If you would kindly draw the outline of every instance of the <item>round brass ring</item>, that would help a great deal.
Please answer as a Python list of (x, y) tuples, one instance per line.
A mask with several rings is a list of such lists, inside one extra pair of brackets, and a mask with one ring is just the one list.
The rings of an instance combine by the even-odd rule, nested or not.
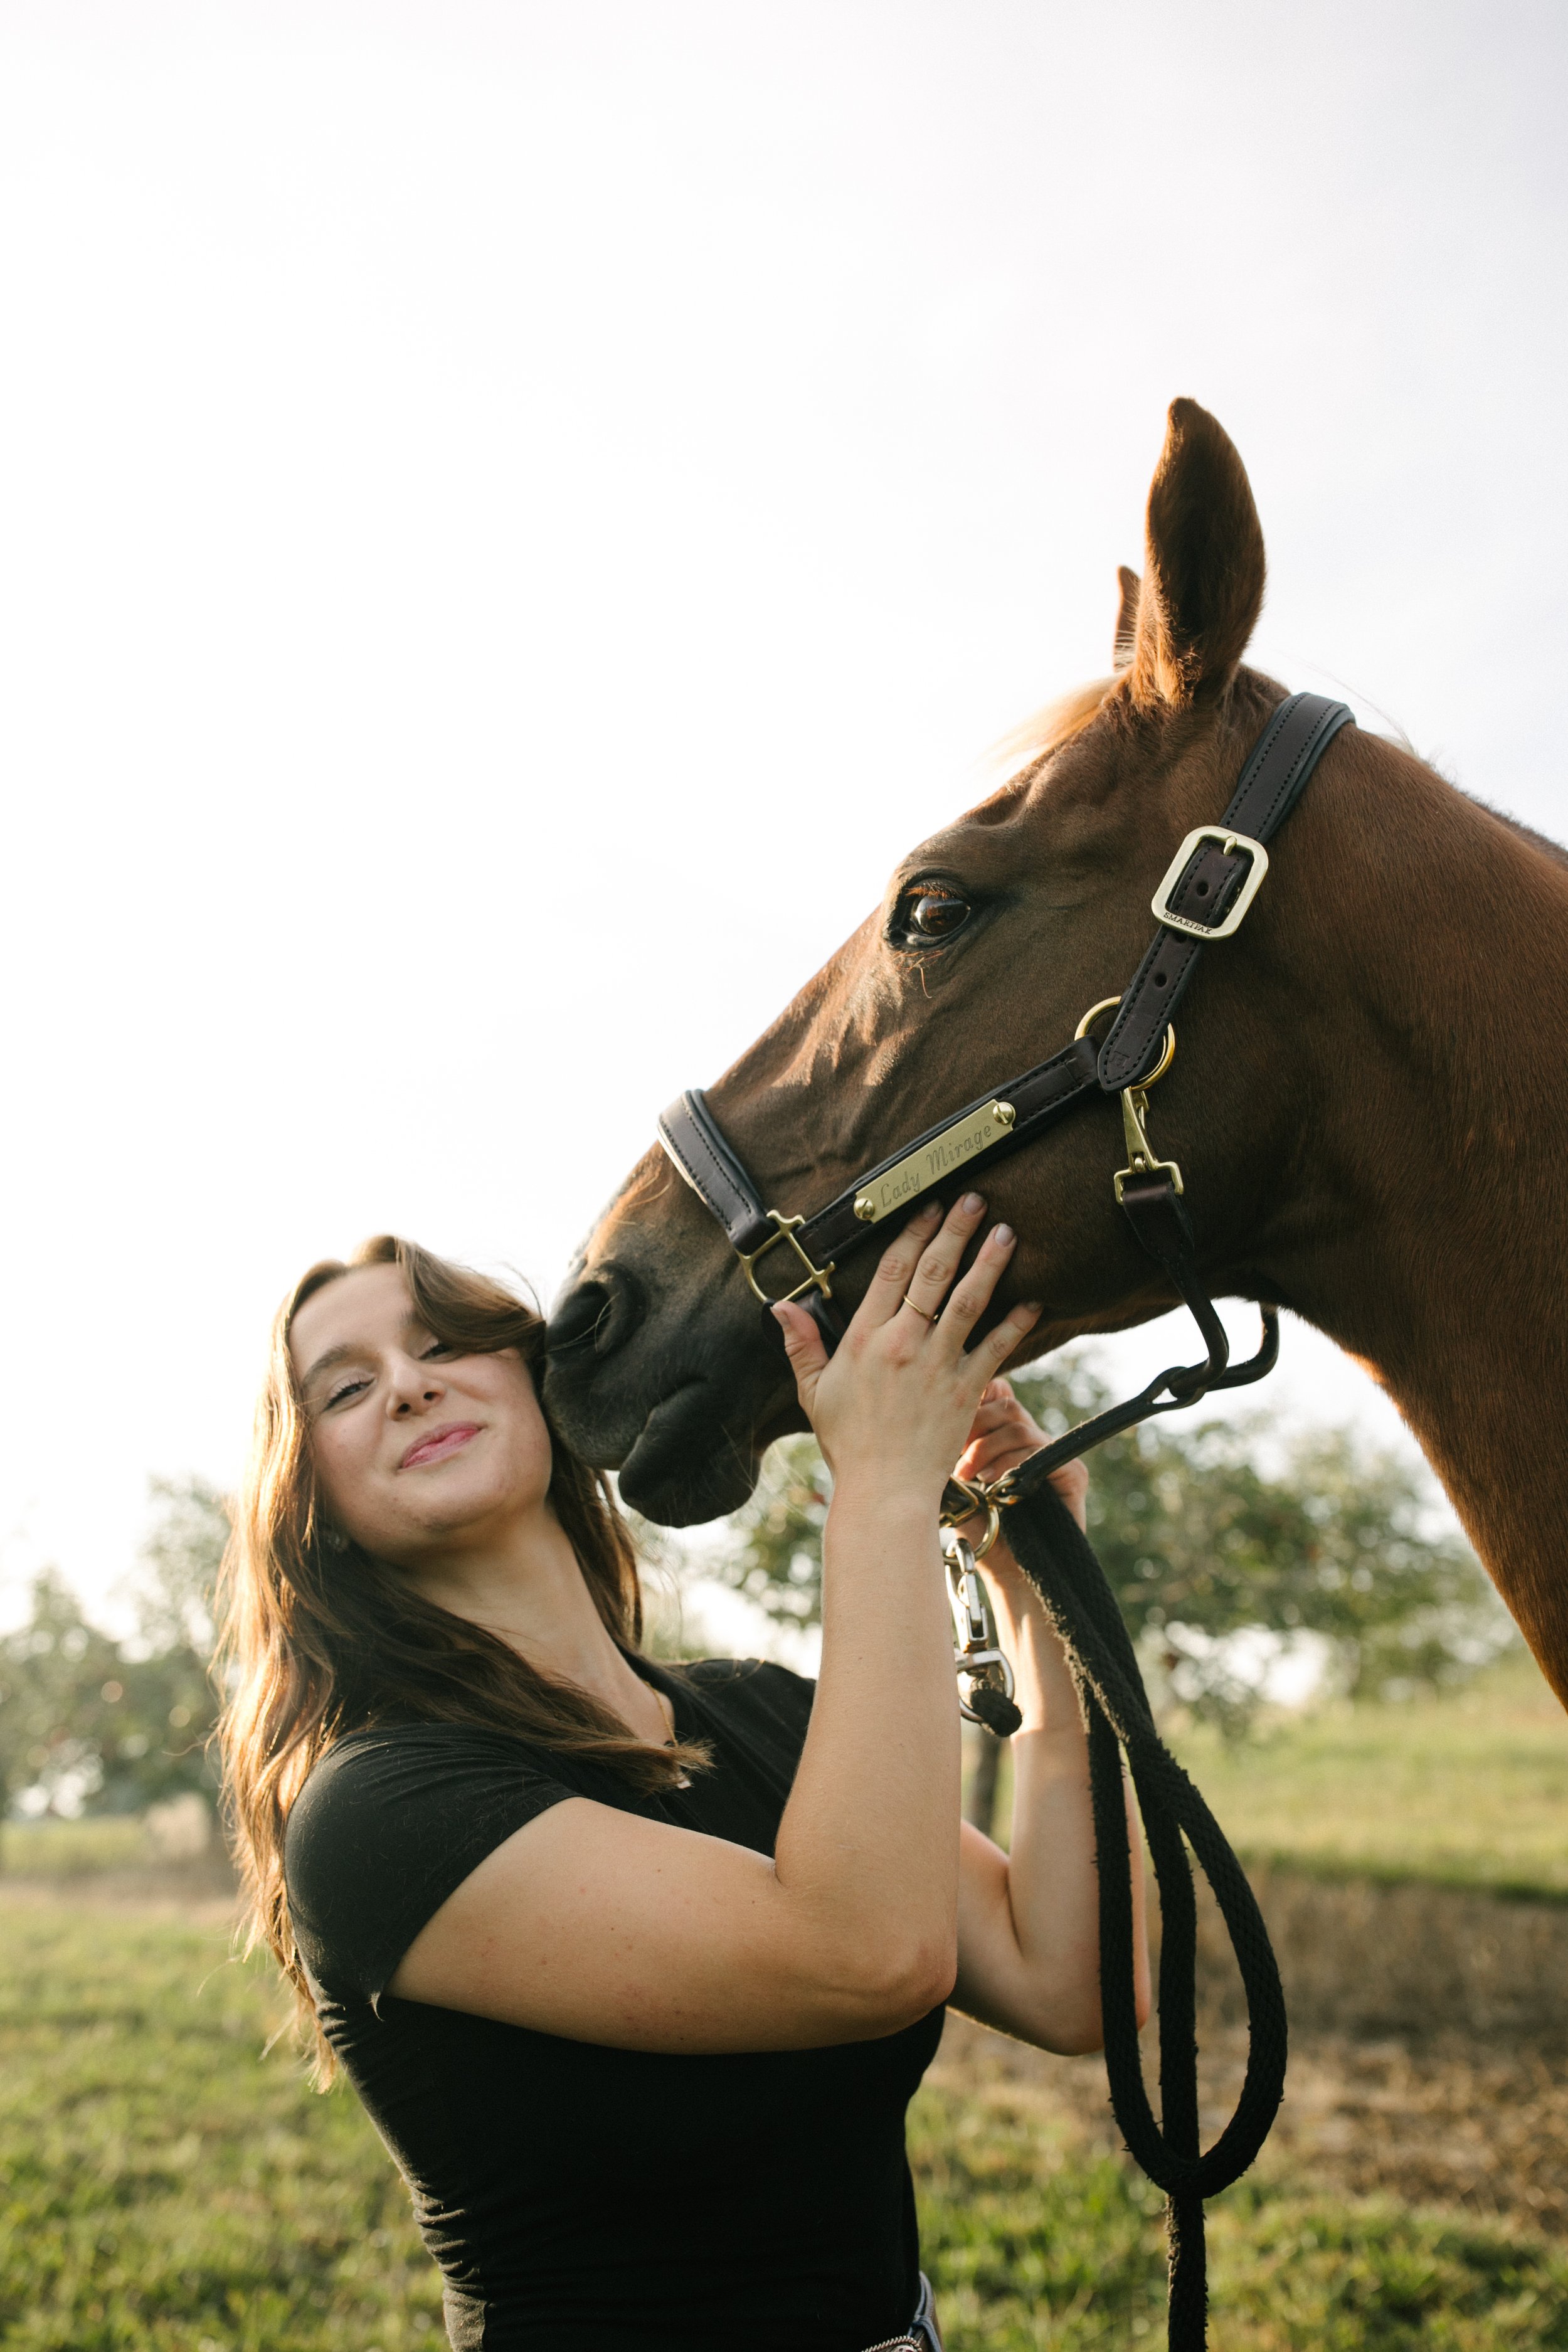
[[(1118, 1006), (1121, 1001), (1121, 996), (1111, 996), (1098, 1002), (1088, 1010), (1075, 1029), (1075, 1042), (1081, 1041), (1088, 1034), (1092, 1024), (1102, 1013)], [(1173, 1024), (1167, 1024), (1164, 1050), (1159, 1065), (1147, 1079), (1142, 1082), (1144, 1089), (1155, 1084), (1170, 1068), (1175, 1055), (1176, 1041)]]
[(1163, 1076), (1170, 1068), (1175, 1055), (1176, 1041), (1173, 1024), (1168, 1024), (1164, 1050), (1157, 1066), (1142, 1084), (1145, 1090)]
[(1081, 1041), (1088, 1034), (1093, 1023), (1103, 1013), (1119, 1005), (1121, 1000), (1119, 994), (1100, 1001), (1089, 1008), (1079, 1024), (1074, 1033), (1075, 1042)]
[[(986, 1516), (986, 1528), (979, 1542), (970, 1545), (972, 1557), (976, 1562), (984, 1558), (994, 1543), (1000, 1531), (1000, 1512), (993, 1495), (980, 1481), (973, 1483), (952, 1476), (948, 1483), (961, 1492), (973, 1507), (966, 1517), (984, 1511)], [(962, 1523), (944, 1512), (942, 1516), (941, 1525), (950, 1531)]]

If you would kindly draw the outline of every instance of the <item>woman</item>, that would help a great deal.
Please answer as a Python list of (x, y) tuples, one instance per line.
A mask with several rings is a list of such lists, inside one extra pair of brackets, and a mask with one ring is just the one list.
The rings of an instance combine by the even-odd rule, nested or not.
[[(867, 2346), (937, 2347), (903, 2147), (903, 2110), (937, 2044), (945, 2000), (1043, 2048), (1082, 2051), (1099, 2042), (1096, 1900), (1084, 1734), (1059, 1645), (1003, 1547), (986, 1563), (1023, 1708), (1011, 1856), (959, 1822), (960, 1730), (936, 1520), (948, 1466), (991, 1477), (1042, 1441), (996, 1373), (1039, 1311), (1016, 1307), (965, 1352), (1014, 1245), (997, 1226), (955, 1280), (984, 1212), (974, 1194), (915, 1216), (889, 1250), (834, 1360), (799, 1307), (774, 1308), (803, 1402), (836, 1478), (824, 1541), (824, 1644), (818, 1685), (755, 1661), (665, 1668), (639, 1655), (636, 1562), (604, 1483), (554, 1442), (535, 1384), (543, 1326), (501, 1287), (390, 1238), (308, 1273), (281, 1310), (229, 1568), (227, 1642), (235, 1693), (223, 1727), (232, 1809), (256, 1923), (313, 2016), (325, 2072), (341, 2062), (410, 2184), (424, 2238), (442, 2269), (452, 2345), (555, 2352), (858, 2352)], [(1083, 1473), (1060, 1479), (1081, 1511)]]

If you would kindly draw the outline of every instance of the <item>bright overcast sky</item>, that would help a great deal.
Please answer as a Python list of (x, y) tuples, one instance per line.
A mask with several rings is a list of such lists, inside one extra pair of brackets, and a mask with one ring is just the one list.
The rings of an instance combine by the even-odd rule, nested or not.
[[(0, 772), (5, 779), (5, 1305), (0, 1566), (12, 1586), (50, 1557), (96, 1597), (130, 1562), (150, 1471), (236, 1475), (268, 1312), (306, 1262), (387, 1227), (554, 1286), (574, 1241), (680, 1087), (711, 1079), (863, 915), (900, 852), (978, 794), (973, 758), (1047, 695), (1107, 667), (1116, 562), (1140, 559), (1142, 505), (1172, 395), (1199, 397), (1231, 430), (1253, 475), (1272, 568), (1258, 658), (1292, 685), (1348, 688), (1469, 788), (1563, 835), (1564, 13), (1552, 5), (990, 0), (613, 0), (5, 3), (0, 9)], [(1294, 1416), (1387, 1412), (1358, 1373), (1301, 1333), (1277, 1399)]]

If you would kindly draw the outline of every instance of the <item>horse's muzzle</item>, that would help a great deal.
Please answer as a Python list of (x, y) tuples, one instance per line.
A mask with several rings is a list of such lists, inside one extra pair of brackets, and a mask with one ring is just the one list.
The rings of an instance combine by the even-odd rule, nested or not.
[(743, 1349), (706, 1341), (699, 1348), (686, 1316), (651, 1310), (645, 1285), (616, 1260), (605, 1259), (567, 1284), (549, 1317), (544, 1397), (563, 1440), (587, 1463), (619, 1471), (621, 1495), (628, 1505), (659, 1524), (680, 1526), (700, 1523), (734, 1511), (749, 1497), (758, 1475), (762, 1447), (779, 1431), (772, 1425), (792, 1400), (781, 1348), (763, 1346), (772, 1332), (763, 1325)]
[(602, 1360), (622, 1348), (645, 1318), (647, 1302), (640, 1285), (625, 1268), (611, 1260), (565, 1287), (552, 1307), (547, 1328), (547, 1345), (552, 1361), (564, 1365), (577, 1357)]

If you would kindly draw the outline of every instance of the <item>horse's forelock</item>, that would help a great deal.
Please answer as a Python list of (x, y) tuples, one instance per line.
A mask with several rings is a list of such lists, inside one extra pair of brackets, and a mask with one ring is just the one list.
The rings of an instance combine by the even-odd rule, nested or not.
[(987, 755), (986, 764), (1012, 779), (1023, 773), (1091, 724), (1118, 680), (1110, 676), (1079, 687), (1053, 700), (999, 740)]

